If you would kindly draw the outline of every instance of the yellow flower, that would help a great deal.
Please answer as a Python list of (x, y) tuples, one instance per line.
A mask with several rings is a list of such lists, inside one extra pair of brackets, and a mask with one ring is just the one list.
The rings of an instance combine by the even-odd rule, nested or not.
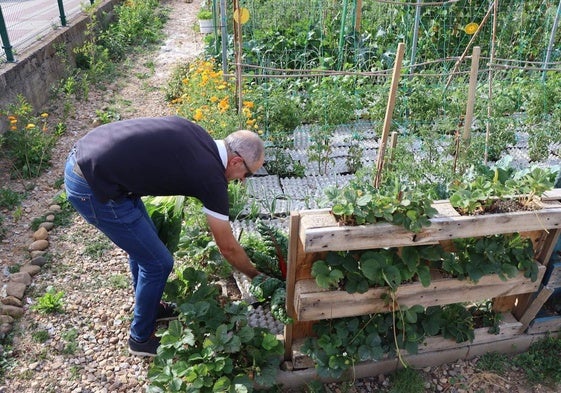
[(186, 85), (189, 83), (189, 78), (185, 77), (187, 78), (183, 78), (182, 81), (183, 84)]
[(29, 123), (28, 125), (27, 123), (26, 129), (31, 129), (36, 127), (35, 124), (31, 123)]
[(19, 121), (17, 119), (12, 117), (10, 120), (10, 124), (15, 124)]
[(250, 101), (244, 101), (243, 104), (244, 107), (247, 108), (252, 109), (254, 107), (254, 103)]
[(17, 129), (17, 127), (15, 126), (11, 126), (10, 129), (12, 131), (16, 131)]
[(469, 35), (473, 35), (477, 30), (479, 26), (477, 23), (473, 22), (468, 24), (467, 24), (464, 29), (465, 33)]
[(210, 96), (210, 101), (213, 103), (215, 103), (220, 99), (216, 96), (212, 96), (211, 98)]
[(203, 119), (203, 113), (201, 109), (199, 108), (195, 110), (195, 114), (194, 114), (193, 118), (195, 121), (199, 121)]
[(43, 118), (47, 118), (49, 116), (48, 113), (42, 113), (40, 116)]

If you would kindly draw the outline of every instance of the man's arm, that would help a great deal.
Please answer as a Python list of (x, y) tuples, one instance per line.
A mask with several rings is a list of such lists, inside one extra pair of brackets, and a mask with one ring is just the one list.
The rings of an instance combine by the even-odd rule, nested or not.
[(217, 218), (207, 214), (207, 221), (216, 243), (221, 253), (228, 262), (236, 269), (250, 278), (257, 276), (260, 272), (255, 268), (244, 250), (234, 237), (229, 222)]

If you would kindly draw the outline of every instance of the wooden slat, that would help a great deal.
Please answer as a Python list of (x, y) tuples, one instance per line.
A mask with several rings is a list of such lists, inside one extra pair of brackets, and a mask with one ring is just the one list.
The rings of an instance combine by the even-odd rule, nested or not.
[(511, 313), (505, 313), (499, 325), (499, 334), (493, 334), (488, 332), (489, 328), (481, 328), (475, 329), (473, 342), (469, 341), (458, 343), (451, 339), (446, 339), (441, 336), (428, 337), (419, 347), (419, 353), (422, 353), (470, 346), (474, 344), (492, 343), (501, 340), (509, 339), (522, 333), (521, 330), (522, 325)]
[[(447, 279), (433, 280), (427, 289), (419, 283), (406, 284), (399, 287), (396, 294), (398, 305), (410, 307), (417, 304), (425, 307), (489, 299), (496, 297), (535, 292), (539, 287), (546, 267), (539, 265), (538, 281), (532, 282), (521, 273), (509, 280), (503, 281), (496, 275), (485, 276), (476, 284), (467, 280)], [(391, 307), (383, 297), (388, 294), (387, 288), (372, 288), (363, 294), (350, 294), (345, 291), (331, 291), (323, 290), (317, 286), (314, 280), (303, 280), (297, 282), (295, 286), (294, 306), (298, 321), (309, 321), (338, 318), (390, 311)]]
[(527, 330), (527, 334), (536, 334), (545, 333), (549, 334), (551, 332), (556, 332), (561, 330), (561, 316), (549, 316), (547, 317), (542, 317), (534, 319), (530, 324)]
[(545, 303), (553, 293), (553, 290), (547, 287), (542, 286), (537, 294), (535, 295), (523, 314), (520, 318), (520, 322), (522, 323), (521, 331), (524, 331), (528, 327), (530, 323), (535, 317)]
[(546, 208), (535, 211), (525, 211), (497, 214), (470, 216), (436, 217), (431, 220), (432, 225), (415, 234), (402, 227), (386, 223), (357, 226), (338, 226), (333, 216), (326, 210), (316, 211), (318, 214), (310, 214), (302, 218), (300, 230), (300, 239), (304, 247), (305, 252), (358, 250), (365, 249), (433, 244), (449, 239), (475, 237), (497, 234), (546, 230), (561, 228), (561, 207)]

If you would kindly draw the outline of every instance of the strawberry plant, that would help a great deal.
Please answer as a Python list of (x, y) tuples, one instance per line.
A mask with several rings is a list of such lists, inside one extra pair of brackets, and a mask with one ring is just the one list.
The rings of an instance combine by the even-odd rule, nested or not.
[(148, 374), (150, 382), (149, 392), (232, 392), (236, 391), (253, 392), (254, 384), (267, 388), (274, 387), (284, 345), (275, 336), (264, 328), (253, 328), (248, 325), (247, 307), (242, 303), (222, 303), (218, 296), (218, 289), (208, 281), (206, 274), (189, 267), (177, 272), (177, 276), (168, 288), (167, 294), (177, 303), (180, 314), (178, 320), (171, 321), (167, 329), (157, 333), (161, 341), (160, 347)]
[(457, 209), (460, 214), (468, 215), (479, 214), (494, 210), (502, 200), (511, 200), (517, 202), (519, 206), (517, 210), (526, 210), (535, 208), (535, 203), (544, 192), (553, 188), (559, 171), (559, 167), (545, 168), (535, 167), (519, 170), (509, 167), (512, 157), (507, 157), (495, 167), (482, 167), (472, 170), (465, 175), (464, 179), (453, 182), (449, 187), (451, 192), (449, 200), (452, 206)]
[(345, 187), (334, 187), (326, 189), (325, 194), (328, 202), (332, 207), (332, 212), (339, 222), (345, 225), (359, 225), (380, 222), (387, 222), (404, 227), (413, 232), (419, 232), (422, 228), (430, 225), (430, 218), (436, 214), (436, 210), (432, 206), (432, 200), (423, 193), (407, 186), (401, 179), (395, 177), (376, 189), (372, 184), (360, 179), (353, 180)]

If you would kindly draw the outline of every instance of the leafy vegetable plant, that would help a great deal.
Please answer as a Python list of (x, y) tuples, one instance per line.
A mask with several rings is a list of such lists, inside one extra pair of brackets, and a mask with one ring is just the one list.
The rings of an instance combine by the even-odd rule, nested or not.
[(180, 313), (178, 320), (170, 322), (168, 329), (157, 333), (162, 341), (148, 375), (150, 382), (149, 392), (168, 392), (172, 391), (195, 392), (252, 392), (255, 384), (267, 388), (275, 385), (276, 376), (283, 351), (283, 346), (276, 336), (263, 328), (253, 328), (248, 325), (247, 308), (243, 303), (222, 303), (218, 296), (218, 289), (208, 281), (206, 274), (189, 267), (177, 273), (177, 277), (167, 289), (167, 293), (177, 302)]
[(351, 181), (348, 186), (341, 188), (330, 188), (325, 191), (327, 201), (332, 207), (332, 212), (341, 223), (347, 225), (359, 225), (380, 222), (387, 222), (402, 226), (413, 232), (419, 232), (422, 228), (430, 225), (430, 218), (436, 214), (436, 210), (432, 206), (432, 200), (423, 193), (407, 187), (402, 180), (396, 177), (380, 187), (376, 188), (368, 182), (358, 179)]

